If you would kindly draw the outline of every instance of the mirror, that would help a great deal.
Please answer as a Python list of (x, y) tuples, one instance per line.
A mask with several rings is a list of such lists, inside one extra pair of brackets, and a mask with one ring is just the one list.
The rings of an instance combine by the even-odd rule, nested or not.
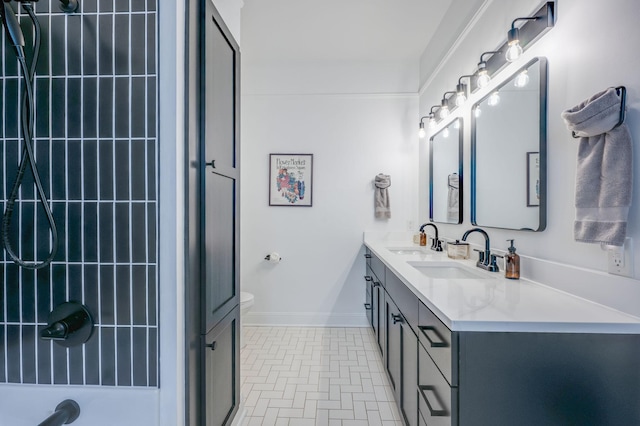
[(462, 223), (462, 144), (463, 140), (462, 119), (457, 118), (430, 139), (430, 171), (429, 175), (430, 181), (429, 187), (430, 191), (430, 220), (434, 222), (451, 223), (457, 224)]
[(515, 73), (505, 82), (472, 107), (471, 174), (471, 220), (473, 225), (520, 230), (541, 231), (546, 228), (546, 172), (547, 62), (545, 58), (535, 58)]

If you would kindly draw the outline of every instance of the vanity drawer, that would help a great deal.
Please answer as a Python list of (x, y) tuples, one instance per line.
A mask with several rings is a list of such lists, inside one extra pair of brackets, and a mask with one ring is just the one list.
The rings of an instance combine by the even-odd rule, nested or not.
[(428, 426), (446, 426), (457, 425), (458, 389), (449, 385), (423, 347), (419, 346), (419, 366), (418, 395), (418, 405), (419, 415)]
[(458, 364), (457, 360), (458, 348), (458, 338), (457, 333), (453, 333), (437, 318), (435, 314), (421, 302), (419, 302), (419, 317), (417, 333), (420, 341), (448, 382), (453, 386), (458, 386)]
[(370, 264), (371, 268), (373, 272), (377, 277), (379, 282), (385, 287), (385, 266), (383, 262), (379, 258), (374, 255), (376, 254), (371, 253)]
[(415, 295), (394, 273), (389, 270), (388, 269), (385, 278), (385, 288), (407, 321), (407, 322), (417, 335), (418, 331), (417, 327), (419, 322), (418, 306), (420, 303), (418, 299)]

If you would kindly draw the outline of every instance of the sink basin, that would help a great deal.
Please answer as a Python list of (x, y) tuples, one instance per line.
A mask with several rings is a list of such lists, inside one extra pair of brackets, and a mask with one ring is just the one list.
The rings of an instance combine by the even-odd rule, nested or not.
[(413, 247), (387, 247), (387, 250), (394, 254), (403, 255), (413, 255), (420, 254), (424, 255), (428, 254), (432, 254), (428, 248), (420, 248), (415, 246)]
[(479, 270), (452, 262), (408, 262), (408, 264), (416, 269), (423, 274), (431, 278), (440, 279), (492, 279), (494, 278)]

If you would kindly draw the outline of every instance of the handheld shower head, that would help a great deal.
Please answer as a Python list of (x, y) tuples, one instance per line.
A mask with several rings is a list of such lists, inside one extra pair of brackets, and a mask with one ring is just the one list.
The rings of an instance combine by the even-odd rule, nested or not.
[(3, 2), (0, 8), (0, 17), (5, 28), (6, 33), (15, 49), (18, 57), (24, 57), (24, 52), (23, 48), (25, 44), (25, 41), (23, 33), (15, 14), (9, 3)]

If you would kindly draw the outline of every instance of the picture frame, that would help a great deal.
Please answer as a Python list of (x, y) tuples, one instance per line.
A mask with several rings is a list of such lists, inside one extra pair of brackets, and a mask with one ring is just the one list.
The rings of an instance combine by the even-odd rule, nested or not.
[(526, 192), (527, 207), (540, 207), (540, 157), (539, 152), (526, 152), (526, 169), (527, 173)]
[(272, 153), (270, 156), (269, 179), (269, 206), (306, 207), (312, 207), (313, 183), (313, 154), (300, 154)]

